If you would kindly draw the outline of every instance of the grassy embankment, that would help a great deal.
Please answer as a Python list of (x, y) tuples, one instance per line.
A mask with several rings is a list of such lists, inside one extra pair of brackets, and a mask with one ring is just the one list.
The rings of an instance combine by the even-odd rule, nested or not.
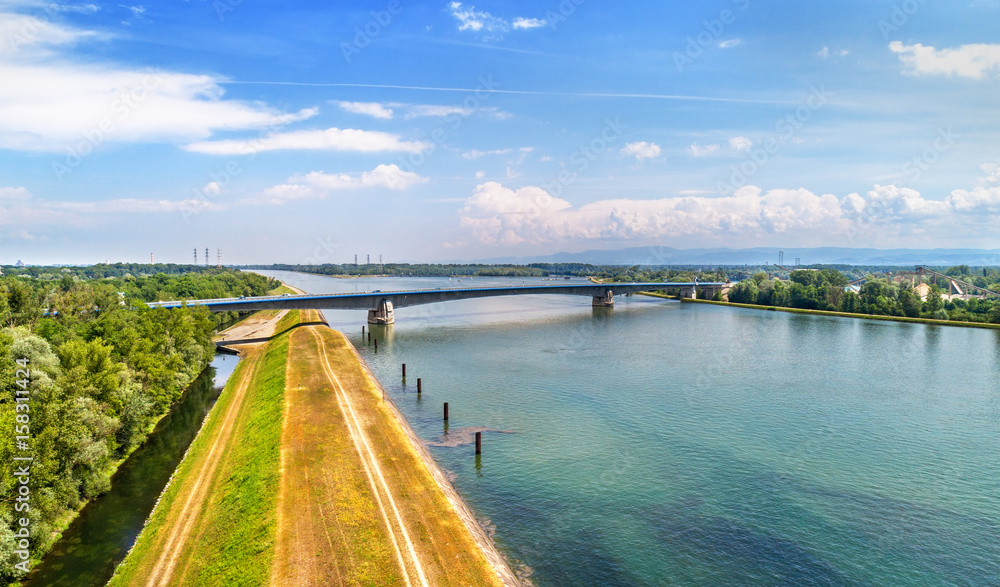
[[(109, 585), (174, 584), (207, 585), (266, 584), (269, 577), (276, 525), (275, 512), (279, 474), (278, 468), (288, 337), (286, 333), (277, 336), (264, 347), (247, 348), (240, 363), (174, 475), (128, 557), (119, 567)], [(282, 333), (298, 322), (298, 312), (292, 310), (279, 323), (275, 332)]]
[(110, 585), (263, 585), (501, 585), (496, 572), (475, 539), (485, 540), (463, 506), (453, 504), (442, 487), (451, 488), (424, 461), (389, 404), (382, 402), (382, 393), (345, 337), (323, 325), (296, 326), (318, 320), (314, 311), (291, 311), (280, 320), (270, 343), (244, 348), (244, 357), (150, 518), (131, 553), (117, 571)]
[[(954, 326), (989, 329), (1000, 329), (1000, 324), (929, 319), (852, 313), (794, 308), (749, 304), (741, 304), (721, 301), (707, 300), (682, 299), (683, 302), (701, 303), (770, 311), (777, 311), (800, 314), (805, 314), (852, 318), (925, 324), (931, 325)], [(657, 294), (645, 294), (660, 297), (669, 297)]]

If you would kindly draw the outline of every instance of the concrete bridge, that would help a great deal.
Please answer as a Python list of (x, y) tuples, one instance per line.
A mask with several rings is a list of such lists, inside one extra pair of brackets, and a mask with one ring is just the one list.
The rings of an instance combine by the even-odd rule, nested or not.
[(253, 311), (275, 309), (368, 309), (368, 322), (372, 324), (390, 324), (394, 322), (393, 308), (449, 301), (493, 296), (553, 294), (590, 296), (594, 306), (614, 306), (614, 296), (645, 291), (670, 290), (680, 290), (681, 297), (695, 298), (700, 290), (709, 298), (717, 292), (727, 293), (731, 284), (707, 282), (671, 283), (624, 283), (463, 288), (446, 288), (381, 292), (312, 294), (233, 298), (224, 299), (160, 302), (148, 303), (150, 307), (176, 308), (186, 304), (190, 306), (205, 306), (213, 312), (234, 311)]

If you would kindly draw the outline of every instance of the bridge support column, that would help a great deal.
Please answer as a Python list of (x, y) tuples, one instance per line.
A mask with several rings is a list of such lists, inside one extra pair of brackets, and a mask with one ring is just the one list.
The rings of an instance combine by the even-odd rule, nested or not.
[(697, 287), (688, 287), (686, 288), (680, 288), (680, 299), (697, 299)]
[(385, 300), (381, 300), (377, 309), (368, 310), (368, 315), (367, 322), (370, 324), (389, 325), (394, 323), (394, 315), (392, 302)]
[(614, 307), (614, 294), (611, 289), (607, 289), (602, 296), (594, 296), (592, 304), (595, 307)]

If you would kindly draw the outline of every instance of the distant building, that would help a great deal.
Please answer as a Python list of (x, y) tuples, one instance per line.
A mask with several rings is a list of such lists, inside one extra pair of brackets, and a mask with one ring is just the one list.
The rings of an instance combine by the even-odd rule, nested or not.
[(15, 267), (22, 268), (25, 266), (25, 265), (22, 260), (18, 260), (16, 264), (15, 263)]

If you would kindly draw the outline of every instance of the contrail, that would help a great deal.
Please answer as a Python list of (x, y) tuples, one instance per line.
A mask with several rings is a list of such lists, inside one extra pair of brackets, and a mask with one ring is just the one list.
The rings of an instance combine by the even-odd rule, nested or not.
[(280, 81), (230, 81), (218, 81), (217, 83), (228, 85), (265, 85), (344, 88), (365, 88), (447, 92), (485, 92), (497, 94), (600, 98), (615, 98), (718, 102), (793, 105), (800, 102), (786, 101), (685, 95), (665, 94), (627, 93), (535, 91), (527, 90), (510, 90), (483, 88), (459, 88), (379, 84), (298, 82)]

